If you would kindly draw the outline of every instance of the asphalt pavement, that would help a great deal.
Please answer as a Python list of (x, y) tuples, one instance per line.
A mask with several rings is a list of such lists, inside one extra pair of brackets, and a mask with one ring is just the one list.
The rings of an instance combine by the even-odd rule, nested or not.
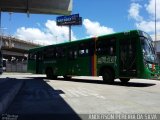
[(13, 81), (20, 82), (21, 86), (19, 90), (12, 99), (11, 99), (2, 115), (2, 118), (8, 117), (10, 118), (14, 118), (19, 120), (28, 119), (42, 120), (47, 119), (89, 119), (89, 115), (94, 114), (141, 114), (146, 113), (151, 114), (155, 113), (155, 114), (160, 112), (160, 81), (156, 80), (135, 79), (131, 79), (131, 81), (127, 84), (123, 84), (117, 79), (113, 85), (104, 84), (101, 77), (83, 77), (85, 76), (78, 77), (74, 77), (70, 80), (66, 80), (61, 77), (55, 80), (47, 79), (45, 75), (23, 74), (6, 74), (2, 75), (0, 79), (0, 83), (4, 83), (4, 80), (9, 79), (13, 80), (9, 82), (8, 87), (9, 89), (13, 85)]

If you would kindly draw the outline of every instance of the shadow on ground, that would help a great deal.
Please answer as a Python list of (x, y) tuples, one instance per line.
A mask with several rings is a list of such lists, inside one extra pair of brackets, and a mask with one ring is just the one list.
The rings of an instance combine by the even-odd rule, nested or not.
[[(67, 81), (76, 82), (87, 83), (96, 84), (111, 85), (119, 86), (132, 87), (148, 87), (156, 85), (155, 83), (142, 83), (141, 81), (137, 82), (131, 82), (131, 81), (127, 83), (125, 83), (125, 84), (119, 81), (116, 81), (112, 84), (107, 84), (105, 83), (101, 80), (86, 79), (79, 79), (75, 78), (77, 79), (74, 78), (67, 80), (63, 78), (58, 78), (53, 80), (62, 81)], [(43, 79), (50, 80), (52, 79), (48, 79), (44, 77), (43, 78)]]
[(44, 78), (35, 78), (29, 79), (25, 78), (27, 79), (23, 79), (24, 83), (22, 86), (22, 87), (9, 107), (3, 115), (2, 117), (9, 117), (10, 119), (18, 116), (18, 120), (60, 120), (64, 119), (66, 120), (70, 120), (75, 119), (73, 120), (78, 120), (81, 118), (75, 112), (60, 95), (61, 94), (66, 94), (61, 90), (56, 90), (52, 87), (47, 84), (43, 79)]

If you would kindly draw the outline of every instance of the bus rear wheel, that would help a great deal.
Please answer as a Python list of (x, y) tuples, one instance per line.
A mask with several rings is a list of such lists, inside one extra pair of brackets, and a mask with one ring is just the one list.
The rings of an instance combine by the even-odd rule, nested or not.
[(121, 82), (126, 84), (127, 83), (129, 82), (130, 78), (120, 78), (120, 80)]
[(111, 69), (105, 68), (102, 72), (102, 76), (104, 84), (105, 83), (112, 84), (114, 81), (114, 77), (115, 79), (114, 73)]

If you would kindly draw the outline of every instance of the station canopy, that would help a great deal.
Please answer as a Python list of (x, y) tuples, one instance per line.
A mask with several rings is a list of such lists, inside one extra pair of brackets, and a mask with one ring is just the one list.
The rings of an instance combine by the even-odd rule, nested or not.
[(56, 14), (67, 15), (71, 14), (72, 8), (72, 0), (0, 0), (0, 11), (5, 12), (16, 12), (20, 13), (37, 14)]

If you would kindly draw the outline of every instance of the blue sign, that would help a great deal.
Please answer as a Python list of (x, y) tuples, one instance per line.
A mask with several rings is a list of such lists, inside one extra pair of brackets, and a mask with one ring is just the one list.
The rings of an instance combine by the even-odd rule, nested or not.
[(82, 23), (82, 17), (79, 17), (79, 14), (72, 14), (74, 15), (67, 16), (63, 16), (57, 17), (57, 24), (58, 26), (67, 25), (81, 25)]

